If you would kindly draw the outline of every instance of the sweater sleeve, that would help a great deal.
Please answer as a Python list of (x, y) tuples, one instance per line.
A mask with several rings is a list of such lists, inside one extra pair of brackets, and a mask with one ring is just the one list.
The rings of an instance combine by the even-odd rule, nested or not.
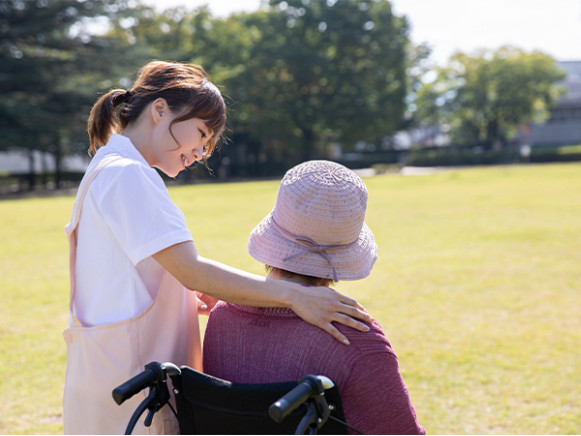
[(366, 434), (425, 434), (424, 428), (419, 425), (409, 394), (399, 369), (397, 358), (393, 353), (387, 351), (371, 355), (365, 355), (355, 363), (347, 385), (346, 391), (341, 393), (347, 422)]

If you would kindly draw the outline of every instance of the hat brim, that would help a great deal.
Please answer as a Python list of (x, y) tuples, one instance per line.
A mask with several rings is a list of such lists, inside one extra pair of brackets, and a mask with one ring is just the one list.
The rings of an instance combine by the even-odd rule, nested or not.
[[(299, 274), (322, 278), (333, 279), (333, 265), (336, 272), (338, 280), (358, 280), (368, 276), (377, 258), (377, 247), (371, 230), (364, 222), (358, 238), (354, 243), (345, 248), (332, 249), (324, 251), (330, 259), (332, 266), (325, 257), (318, 253), (305, 251), (303, 246), (284, 237), (274, 226), (271, 212), (256, 226), (249, 237), (248, 248), (249, 254), (258, 261), (268, 265)], [(300, 252), (300, 255), (287, 259)]]

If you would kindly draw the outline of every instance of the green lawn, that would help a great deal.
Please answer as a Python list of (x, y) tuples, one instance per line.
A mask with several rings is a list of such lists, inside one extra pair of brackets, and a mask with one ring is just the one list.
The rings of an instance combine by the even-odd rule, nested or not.
[[(367, 221), (377, 237), (380, 256), (370, 277), (362, 281), (339, 283), (337, 289), (358, 299), (379, 320), (399, 356), (401, 368), (421, 423), (433, 434), (580, 434), (581, 428), (581, 164), (494, 167), (447, 171), (432, 175), (412, 177), (385, 175), (365, 179), (370, 195)], [(60, 334), (68, 322), (68, 250), (63, 231), (73, 204), (73, 197), (0, 201), (0, 393), (0, 433), (47, 434), (62, 433), (61, 400), (66, 348)], [(234, 183), (170, 188), (171, 195), (184, 212), (200, 254), (259, 274), (264, 269), (245, 252), (249, 231), (273, 207), (278, 182)]]

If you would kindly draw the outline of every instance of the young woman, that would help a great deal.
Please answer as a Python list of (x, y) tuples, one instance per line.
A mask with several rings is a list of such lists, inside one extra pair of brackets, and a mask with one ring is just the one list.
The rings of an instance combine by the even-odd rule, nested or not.
[[(64, 396), (64, 432), (75, 434), (123, 433), (133, 411), (142, 399), (137, 396), (118, 407), (111, 398), (112, 389), (137, 373), (150, 361), (168, 361), (201, 369), (200, 346), (195, 290), (215, 298), (242, 305), (290, 308), (305, 320), (321, 328), (338, 340), (348, 344), (347, 337), (331, 324), (337, 322), (365, 332), (369, 328), (356, 319), (370, 321), (370, 316), (354, 300), (327, 288), (318, 289), (250, 274), (202, 257), (197, 252), (183, 214), (171, 200), (161, 178), (154, 167), (173, 178), (192, 163), (207, 160), (221, 138), (226, 120), (226, 107), (220, 92), (201, 67), (188, 64), (155, 61), (143, 66), (132, 90), (112, 90), (101, 97), (93, 107), (89, 119), (90, 153), (94, 155), (77, 194), (72, 219), (65, 229), (70, 243), (71, 288), (70, 305), (70, 328), (63, 333), (67, 344), (67, 367)], [(136, 432), (169, 433), (178, 430), (171, 413), (156, 413), (152, 428), (137, 427)]]

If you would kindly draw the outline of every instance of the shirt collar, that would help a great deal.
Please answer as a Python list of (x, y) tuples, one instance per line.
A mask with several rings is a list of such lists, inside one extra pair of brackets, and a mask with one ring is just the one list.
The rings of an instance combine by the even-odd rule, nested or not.
[(98, 150), (103, 150), (104, 154), (112, 154), (114, 153), (127, 158), (138, 161), (143, 164), (149, 167), (148, 163), (129, 138), (120, 134), (113, 134), (110, 139), (106, 147), (103, 147)]

